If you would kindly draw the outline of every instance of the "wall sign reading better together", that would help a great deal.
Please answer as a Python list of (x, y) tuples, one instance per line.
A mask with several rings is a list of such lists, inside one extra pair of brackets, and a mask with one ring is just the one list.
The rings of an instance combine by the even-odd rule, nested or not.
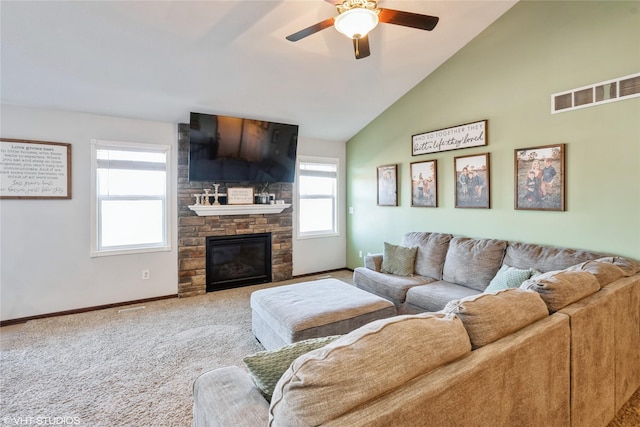
[(488, 145), (487, 131), (487, 120), (483, 120), (477, 122), (461, 125), (414, 135), (412, 137), (412, 156), (424, 154)]
[(0, 199), (71, 199), (71, 144), (63, 143), (8, 139), (0, 139)]

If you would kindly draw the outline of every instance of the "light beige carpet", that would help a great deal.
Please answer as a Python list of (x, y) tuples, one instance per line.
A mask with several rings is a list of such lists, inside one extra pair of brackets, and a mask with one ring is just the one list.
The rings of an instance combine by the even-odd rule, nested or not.
[[(3, 334), (0, 361), (0, 425), (34, 424), (37, 417), (41, 421), (68, 419), (84, 426), (190, 426), (192, 422), (192, 383), (200, 374), (225, 365), (242, 365), (242, 357), (264, 349), (251, 334), (250, 293), (258, 289), (289, 283), (293, 281), (220, 291), (190, 298), (165, 300), (139, 305), (102, 310), (79, 314), (34, 320)], [(332, 275), (348, 282), (352, 273), (345, 270)], [(298, 280), (312, 280), (329, 276), (319, 275)]]
[[(123, 310), (117, 308), (31, 321), (7, 333), (3, 331), (0, 365), (0, 425), (25, 425), (29, 419), (33, 426), (39, 420), (61, 421), (82, 426), (190, 426), (192, 422), (192, 383), (198, 375), (224, 365), (242, 365), (243, 356), (262, 350), (251, 333), (249, 298), (251, 291), (290, 282), (254, 286), (216, 292), (192, 298), (164, 300), (146, 304), (144, 309)], [(622, 409), (612, 426), (627, 427), (640, 425), (640, 392), (636, 392), (631, 405)], [(331, 273), (332, 277), (351, 282), (351, 271)], [(328, 276), (320, 275), (299, 280), (312, 280)]]

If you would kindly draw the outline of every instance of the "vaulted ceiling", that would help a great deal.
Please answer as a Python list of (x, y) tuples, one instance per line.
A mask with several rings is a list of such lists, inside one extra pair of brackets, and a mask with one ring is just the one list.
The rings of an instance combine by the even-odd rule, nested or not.
[(337, 14), (334, 5), (322, 0), (290, 1), (4, 1), (0, 3), (1, 32), (0, 95), (3, 103), (177, 123), (188, 122), (190, 111), (229, 115), (299, 124), (301, 136), (331, 141), (346, 141), (434, 70), (515, 4), (517, 0), (483, 1), (411, 1), (381, 0), (380, 7), (438, 16), (441, 20), (432, 32), (381, 23), (369, 36), (371, 56), (356, 61), (351, 41), (331, 27), (294, 43), (284, 39), (290, 34)]

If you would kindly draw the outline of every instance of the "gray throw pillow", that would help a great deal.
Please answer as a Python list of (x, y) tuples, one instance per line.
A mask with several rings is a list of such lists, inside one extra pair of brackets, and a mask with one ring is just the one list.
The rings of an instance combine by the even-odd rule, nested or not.
[(399, 246), (384, 242), (384, 251), (381, 269), (381, 272), (403, 276), (412, 276), (414, 273), (415, 259), (417, 251), (417, 247), (407, 248), (408, 247)]

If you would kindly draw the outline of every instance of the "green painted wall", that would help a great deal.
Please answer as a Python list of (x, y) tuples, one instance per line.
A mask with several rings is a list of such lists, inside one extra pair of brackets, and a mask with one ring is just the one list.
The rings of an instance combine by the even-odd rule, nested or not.
[[(381, 252), (384, 240), (398, 244), (406, 231), (438, 231), (473, 237), (489, 237), (603, 251), (640, 259), (640, 97), (553, 115), (550, 111), (550, 94), (640, 72), (640, 2), (521, 1), (470, 43), (361, 131), (347, 143), (347, 205), (355, 211), (348, 217), (347, 262), (350, 269), (363, 264), (358, 252)], [(514, 210), (514, 149), (566, 143), (566, 212)], [(491, 209), (455, 209), (453, 157), (490, 152)], [(411, 135), (476, 121), (488, 119), (488, 146), (411, 157)], [(411, 208), (409, 167), (411, 162), (437, 159), (439, 208)], [(376, 166), (398, 163), (399, 187), (399, 207), (376, 207)]]

